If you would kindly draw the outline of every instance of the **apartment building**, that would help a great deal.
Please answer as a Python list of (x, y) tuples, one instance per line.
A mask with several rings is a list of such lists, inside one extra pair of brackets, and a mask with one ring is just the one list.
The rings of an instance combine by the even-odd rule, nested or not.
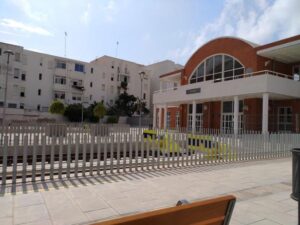
[(233, 37), (221, 37), (210, 41), (199, 48), (189, 59), (183, 69), (160, 75), (160, 82), (178, 82), (180, 86), (169, 89), (162, 88), (153, 95), (154, 109), (153, 126), (161, 128), (186, 128), (193, 132), (200, 132), (205, 128), (220, 129), (224, 131), (238, 133), (244, 130), (253, 130), (266, 132), (300, 132), (300, 84), (299, 80), (300, 70), (300, 35), (295, 36), (263, 45), (259, 45), (248, 41)]
[[(28, 119), (42, 117), (50, 117), (48, 110), (50, 105), (55, 98), (67, 105), (74, 103), (83, 103), (87, 106), (95, 101), (98, 102), (103, 101), (106, 106), (113, 105), (119, 94), (125, 91), (143, 100), (149, 109), (151, 106), (151, 78), (155, 73), (162, 74), (161, 70), (165, 72), (164, 65), (169, 67), (167, 71), (175, 70), (163, 61), (160, 68), (152, 71), (144, 65), (113, 57), (107, 56), (103, 56), (90, 62), (86, 62), (32, 51), (20, 46), (0, 42), (0, 107), (3, 107), (4, 94), (5, 88), (5, 80), (7, 69), (7, 56), (4, 52), (11, 49), (14, 54), (10, 58), (8, 69), (7, 104), (7, 119)], [(2, 118), (2, 108), (0, 108), (0, 117)], [(145, 72), (143, 76), (139, 75), (141, 71)]]

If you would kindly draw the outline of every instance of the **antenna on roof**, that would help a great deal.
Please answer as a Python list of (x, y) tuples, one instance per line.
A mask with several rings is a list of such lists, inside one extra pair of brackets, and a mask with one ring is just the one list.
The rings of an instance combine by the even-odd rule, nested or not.
[(64, 32), (65, 36), (65, 44), (64, 48), (65, 47), (64, 52), (64, 56), (66, 59), (66, 46), (67, 48), (66, 44), (67, 45), (66, 41), (67, 37), (67, 32)]
[(117, 40), (116, 45), (116, 59), (118, 56), (118, 48), (119, 42)]

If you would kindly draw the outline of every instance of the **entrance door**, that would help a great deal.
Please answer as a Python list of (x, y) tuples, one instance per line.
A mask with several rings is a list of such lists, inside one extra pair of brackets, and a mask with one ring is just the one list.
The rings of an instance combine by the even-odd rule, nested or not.
[(280, 107), (278, 110), (278, 131), (283, 132), (291, 132), (292, 130), (292, 108), (290, 107)]
[[(196, 132), (198, 132), (202, 130), (203, 126), (203, 113), (202, 104), (196, 104), (196, 117), (195, 126)], [(191, 131), (192, 131), (192, 104), (190, 104), (189, 107), (188, 116), (188, 120), (187, 122), (188, 126), (188, 130)]]
[[(232, 101), (224, 101), (222, 104), (222, 115), (221, 120), (222, 130), (227, 133), (232, 133), (234, 130), (234, 102)], [(238, 124), (238, 128), (240, 132), (243, 128), (243, 100), (240, 100), (239, 103), (239, 107)]]

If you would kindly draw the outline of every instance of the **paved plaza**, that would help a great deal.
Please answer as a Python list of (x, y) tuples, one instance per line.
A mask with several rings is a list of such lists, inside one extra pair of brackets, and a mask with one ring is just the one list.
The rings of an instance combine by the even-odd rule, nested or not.
[(42, 183), (13, 186), (1, 187), (0, 208), (0, 225), (7, 225), (16, 224), (37, 225), (84, 224), (112, 218), (161, 208), (175, 205), (178, 199), (186, 199), (192, 202), (194, 201), (227, 194), (234, 194), (238, 199), (230, 225), (244, 225), (248, 224), (259, 225), (297, 225), (297, 203), (290, 199), (291, 187), (291, 159), (278, 159), (253, 162), (246, 162), (222, 165), (197, 166), (185, 168), (162, 169), (155, 171), (143, 171), (125, 174), (103, 176), (61, 181), (50, 181)]

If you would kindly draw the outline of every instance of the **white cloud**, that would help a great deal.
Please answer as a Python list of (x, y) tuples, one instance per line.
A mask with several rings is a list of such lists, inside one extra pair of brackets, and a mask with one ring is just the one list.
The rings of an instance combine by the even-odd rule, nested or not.
[(119, 11), (115, 2), (115, 0), (109, 0), (106, 6), (104, 6), (104, 13), (106, 21), (111, 22), (115, 19), (114, 18), (118, 12)]
[(16, 20), (4, 18), (0, 20), (0, 24), (1, 26), (6, 28), (10, 28), (17, 31), (20, 31), (28, 33), (32, 33), (45, 36), (52, 36), (52, 34), (50, 32), (43, 28), (36, 26), (25, 24), (21, 22), (16, 21)]
[(300, 32), (300, 15), (299, 11), (300, 7), (300, 0), (275, 0), (271, 2), (266, 0), (257, 0), (253, 1), (241, 0), (225, 0), (224, 7), (217, 19), (203, 27), (192, 39), (191, 37), (188, 45), (173, 51), (174, 55), (170, 55), (176, 61), (184, 62), (197, 49), (206, 42), (214, 38), (221, 36), (236, 36), (260, 44), (267, 43), (271, 41), (299, 34)]
[(12, 3), (18, 8), (27, 16), (32, 19), (39, 21), (43, 21), (47, 19), (47, 15), (44, 13), (39, 12), (36, 10), (35, 12), (32, 8), (32, 5), (30, 0), (10, 0), (11, 4)]
[(90, 13), (91, 15), (91, 3), (87, 3), (86, 9), (84, 11), (80, 19), (82, 23), (87, 24), (90, 22), (91, 17)]

